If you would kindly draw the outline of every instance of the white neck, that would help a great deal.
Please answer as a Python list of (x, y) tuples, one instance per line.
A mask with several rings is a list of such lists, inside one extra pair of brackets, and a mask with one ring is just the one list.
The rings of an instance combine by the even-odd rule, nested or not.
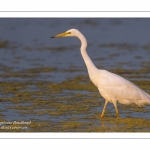
[(98, 74), (98, 70), (96, 66), (94, 65), (92, 61), (88, 55), (86, 51), (87, 43), (87, 42), (84, 36), (80, 33), (79, 32), (77, 37), (80, 39), (81, 43), (81, 48), (80, 48), (82, 56), (86, 65), (89, 75), (89, 76), (93, 83), (97, 86), (97, 82), (96, 77)]

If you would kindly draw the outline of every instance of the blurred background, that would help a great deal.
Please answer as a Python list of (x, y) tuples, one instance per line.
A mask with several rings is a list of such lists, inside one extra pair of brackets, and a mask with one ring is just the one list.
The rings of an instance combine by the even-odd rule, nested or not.
[[(69, 37), (54, 39), (49, 38), (52, 36), (70, 29), (75, 28), (82, 32), (86, 38), (88, 43), (87, 52), (96, 66), (100, 69), (104, 69), (120, 75), (130, 80), (150, 94), (150, 18), (0, 18), (0, 94), (0, 122), (15, 121), (29, 121), (33, 122), (24, 129), (24, 124), (18, 126), (18, 129), (13, 129), (13, 123), (11, 129), (5, 128), (0, 128), (1, 131), (10, 132), (31, 132), (35, 131), (56, 132), (93, 132), (112, 132), (116, 131), (120, 132), (149, 131), (150, 107), (148, 106), (140, 108), (135, 106), (130, 106), (118, 105), (119, 111), (122, 119), (116, 121), (114, 106), (111, 104), (107, 106), (106, 117), (103, 121), (99, 119), (104, 103), (104, 99), (99, 95), (98, 91), (91, 82), (88, 76), (85, 64), (80, 53), (80, 41), (74, 37)], [(1, 123), (0, 127), (5, 126)]]

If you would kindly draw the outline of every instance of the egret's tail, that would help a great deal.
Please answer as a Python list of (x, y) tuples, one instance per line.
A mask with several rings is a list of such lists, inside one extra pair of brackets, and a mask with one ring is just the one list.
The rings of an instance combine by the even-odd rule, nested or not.
[(137, 102), (139, 106), (150, 105), (150, 95), (144, 91), (142, 91), (143, 93), (144, 94), (140, 95), (142, 99), (138, 101)]

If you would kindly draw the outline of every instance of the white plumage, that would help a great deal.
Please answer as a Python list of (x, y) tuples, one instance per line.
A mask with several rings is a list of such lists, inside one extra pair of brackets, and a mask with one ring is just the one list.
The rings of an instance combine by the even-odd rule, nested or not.
[(149, 95), (134, 84), (126, 79), (113, 73), (109, 72), (105, 70), (100, 70), (99, 77), (100, 80), (99, 81), (98, 88), (101, 94), (104, 98), (110, 102), (112, 102), (115, 100), (122, 104), (135, 104), (141, 106), (145, 105), (146, 104), (150, 104), (150, 95)]
[(107, 103), (109, 102), (113, 103), (115, 108), (117, 117), (119, 117), (119, 113), (117, 107), (117, 102), (128, 105), (131, 104), (135, 104), (139, 106), (142, 106), (148, 104), (150, 105), (150, 95), (145, 92), (134, 84), (120, 76), (113, 73), (109, 72), (105, 70), (101, 70), (97, 69), (88, 55), (86, 51), (87, 43), (85, 38), (82, 34), (81, 32), (80, 32), (76, 29), (70, 29), (70, 30), (52, 37), (53, 38), (70, 36), (74, 36), (80, 39), (81, 43), (81, 48), (80, 48), (82, 56), (84, 60), (88, 70), (89, 76), (94, 85), (97, 86), (100, 93), (105, 100), (105, 104), (102, 112), (101, 117), (104, 117), (104, 115)]

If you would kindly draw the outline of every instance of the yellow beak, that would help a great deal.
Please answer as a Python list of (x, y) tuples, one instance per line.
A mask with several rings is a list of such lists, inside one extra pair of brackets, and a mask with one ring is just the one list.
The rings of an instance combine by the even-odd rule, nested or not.
[(71, 33), (69, 32), (64, 32), (60, 34), (57, 34), (57, 35), (50, 37), (52, 38), (56, 38), (63, 37)]

